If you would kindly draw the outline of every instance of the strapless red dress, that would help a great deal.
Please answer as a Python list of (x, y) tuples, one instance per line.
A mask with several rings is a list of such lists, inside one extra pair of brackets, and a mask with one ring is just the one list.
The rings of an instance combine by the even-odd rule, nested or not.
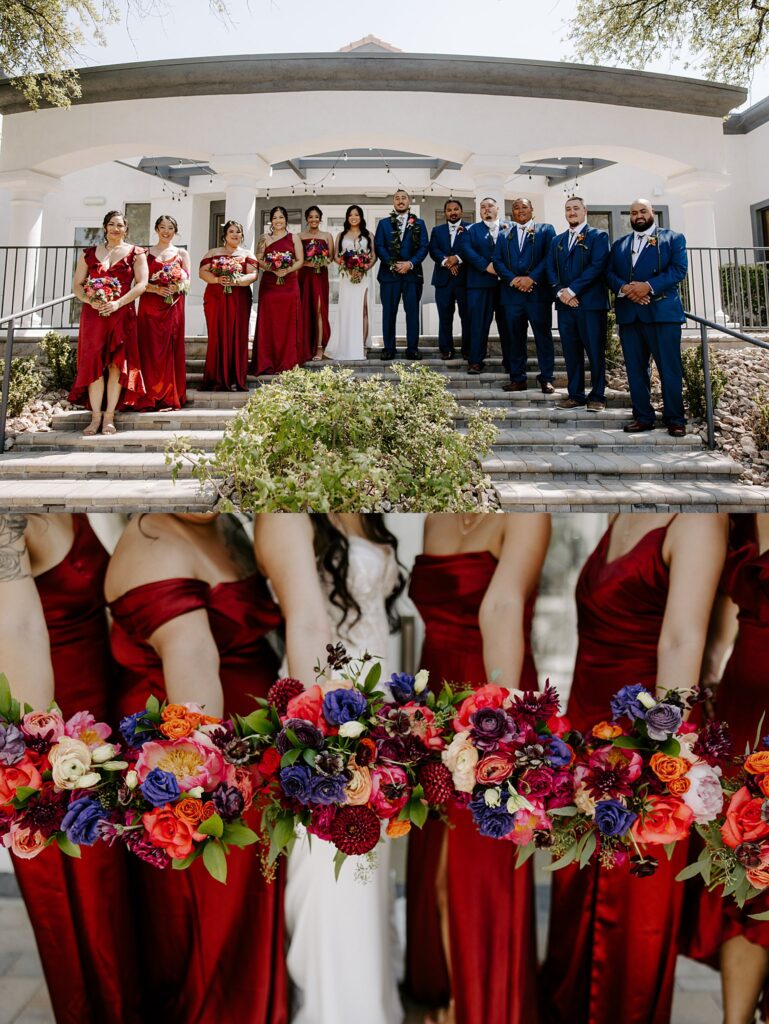
[[(260, 283), (256, 330), (250, 372), (255, 375), (276, 374), (296, 367), (304, 360), (302, 340), (302, 317), (298, 272), (292, 272), (284, 277), (281, 285), (273, 272), (267, 271), (262, 274)], [(268, 245), (264, 253), (294, 251), (294, 236), (289, 234), (283, 238)]]
[[(302, 315), (302, 342), (300, 362), (310, 361), (317, 353), (325, 351), (330, 337), (329, 310), (329, 279), (328, 266), (316, 269), (306, 262), (298, 272)], [(308, 246), (313, 242), (325, 248), (325, 255), (329, 255), (328, 245), (324, 240), (305, 238), (302, 242), (306, 260)]]
[[(233, 287), (228, 294), (220, 284), (206, 284), (203, 303), (208, 339), (203, 379), (199, 390), (210, 391), (247, 390), (248, 347), (250, 318), (253, 298), (251, 287)], [(244, 277), (256, 271), (257, 267), (253, 257), (236, 257), (241, 265), (241, 272)], [(211, 258), (200, 261), (200, 268), (210, 266)]]
[[(88, 304), (82, 304), (78, 340), (76, 377), (68, 397), (70, 402), (90, 407), (88, 396), (88, 385), (102, 377), (110, 365), (116, 365), (120, 372), (120, 383), (123, 390), (121, 408), (128, 394), (140, 396), (146, 392), (140, 366), (137, 330), (137, 319), (134, 303), (129, 303), (110, 315), (103, 317)], [(128, 254), (106, 270), (96, 258), (96, 247), (89, 247), (83, 251), (89, 278), (114, 277), (120, 282), (120, 297), (134, 286), (134, 259), (142, 250), (132, 247)]]
[[(137, 409), (181, 408), (186, 402), (185, 304), (185, 294), (176, 294), (173, 303), (167, 303), (163, 296), (145, 291), (140, 298), (138, 306), (138, 335), (141, 366), (146, 392), (144, 396), (126, 396), (125, 406)], [(154, 274), (162, 270), (164, 263), (148, 251), (147, 256), (150, 282)], [(177, 255), (171, 262), (181, 263), (181, 258)]]
[[(553, 874), (548, 953), (542, 972), (543, 1001), (551, 1024), (644, 1024), (667, 1024), (670, 1018), (683, 888), (674, 878), (687, 862), (686, 844), (679, 844), (671, 861), (660, 851), (659, 868), (651, 878), (633, 878), (624, 867), (606, 871), (593, 864), (583, 869), (568, 867)], [(661, 554), (669, 523), (646, 534), (630, 552), (606, 563), (612, 528), (608, 529), (583, 568), (576, 589), (579, 644), (567, 714), (574, 728), (583, 732), (610, 716), (610, 697), (624, 685), (642, 683), (653, 691), (656, 685), (657, 647), (668, 595), (669, 572)]]
[[(414, 997), (428, 1006), (444, 1005), (452, 994), (456, 1002), (457, 1020), (465, 1024), (537, 1024), (534, 885), (531, 862), (515, 870), (516, 845), (479, 835), (467, 810), (454, 808), (449, 815), (453, 827), (447, 830), (441, 822), (429, 820), (424, 829), (410, 832), (407, 883), (407, 984)], [(444, 680), (478, 686), (487, 684), (478, 614), (480, 606), (497, 566), (497, 560), (488, 550), (443, 556), (421, 555), (416, 558), (409, 592), (426, 626), (421, 666), (430, 672), (430, 686), (437, 691)], [(452, 975), (450, 982), (440, 936), (440, 920), (435, 886), (438, 862), (445, 836), (447, 840), (447, 876)], [(537, 675), (529, 643), (534, 597), (527, 604), (525, 618), (526, 651), (520, 688), (537, 689)]]
[[(228, 880), (225, 887), (211, 878), (198, 860), (186, 871), (158, 870), (139, 861), (131, 863), (135, 872), (134, 897), (141, 908), (142, 969), (148, 1018), (178, 1024), (284, 1024), (288, 1021), (282, 871), (274, 883), (264, 881), (257, 848), (234, 850), (228, 860)], [(279, 663), (265, 635), (280, 624), (281, 616), (261, 576), (211, 586), (197, 579), (175, 578), (133, 588), (110, 605), (113, 616), (112, 653), (120, 668), (120, 714), (129, 714), (141, 709), (150, 693), (165, 698), (162, 664), (147, 639), (164, 623), (198, 609), (205, 609), (219, 653), (226, 713), (246, 714), (254, 708), (252, 696), (264, 696), (277, 677)]]
[[(52, 845), (33, 860), (14, 859), (14, 870), (30, 916), (56, 1018), (59, 1024), (102, 1024), (107, 1021), (140, 1023), (140, 987), (135, 956), (136, 943), (125, 852), (99, 844), (83, 848), (80, 861), (68, 858)], [(69, 553), (60, 563), (35, 579), (48, 629), (55, 685), (55, 698), (67, 718), (77, 711), (91, 711), (98, 720), (110, 721), (109, 701), (114, 669), (110, 657), (103, 583), (109, 558), (84, 515), (73, 515), (74, 539)]]

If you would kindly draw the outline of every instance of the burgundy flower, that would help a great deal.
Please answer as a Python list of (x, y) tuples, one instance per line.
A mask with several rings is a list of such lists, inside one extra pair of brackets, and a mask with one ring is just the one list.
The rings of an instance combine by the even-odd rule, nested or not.
[(58, 794), (52, 789), (46, 789), (41, 792), (40, 796), (29, 804), (23, 816), (24, 824), (31, 826), (41, 832), (46, 839), (50, 838), (59, 828), (66, 812), (69, 794), (64, 792)]
[(761, 854), (762, 848), (760, 844), (751, 842), (746, 842), (739, 845), (735, 850), (735, 854), (738, 862), (746, 868), (755, 868), (761, 866)]
[(711, 765), (723, 767), (733, 759), (735, 755), (734, 746), (726, 726), (721, 722), (710, 721), (701, 729), (698, 737), (693, 747), (693, 753)]
[(518, 767), (537, 768), (543, 767), (546, 763), (545, 748), (541, 743), (528, 743), (521, 749), (516, 751), (516, 760)]
[(336, 847), (344, 853), (351, 856), (365, 854), (372, 850), (378, 843), (380, 836), (380, 820), (376, 813), (368, 806), (344, 806), (338, 810), (331, 824), (331, 838)]
[(629, 872), (636, 877), (641, 878), (648, 877), (654, 874), (658, 867), (658, 860), (648, 855), (644, 857), (637, 855), (630, 856), (630, 863)]
[(304, 691), (304, 687), (300, 680), (289, 678), (279, 679), (269, 690), (267, 697), (268, 701), (275, 707), (279, 715), (284, 716), (287, 712), (287, 707), (290, 700)]
[(242, 815), (245, 805), (243, 794), (235, 787), (228, 787), (226, 783), (219, 783), (212, 793), (212, 801), (217, 812), (224, 822), (232, 822), (236, 820)]
[(514, 742), (518, 737), (518, 731), (512, 718), (502, 708), (488, 707), (481, 707), (470, 716), (471, 727), (470, 732), (474, 744), (479, 750), (490, 752), (496, 751), (501, 744)]
[(454, 790), (451, 773), (445, 765), (439, 762), (432, 762), (423, 766), (419, 773), (419, 782), (422, 784), (427, 802), (432, 805), (440, 805), (448, 802), (454, 796)]
[(130, 851), (146, 863), (158, 868), (166, 868), (170, 866), (171, 860), (166, 851), (156, 846), (140, 832), (129, 832), (126, 838), (126, 845)]
[(519, 789), (521, 793), (527, 796), (539, 797), (550, 796), (552, 789), (554, 774), (551, 768), (545, 767), (528, 769), (521, 778)]
[(615, 799), (621, 797), (629, 797), (632, 793), (632, 785), (629, 775), (628, 763), (618, 759), (614, 761), (597, 762), (592, 765), (586, 775), (584, 780), (589, 793), (593, 798), (598, 799), (608, 796)]
[(533, 721), (539, 719), (547, 720), (557, 714), (560, 709), (560, 699), (557, 691), (548, 681), (542, 693), (535, 691), (526, 691), (522, 696), (516, 695), (514, 699), (514, 713), (520, 715)]

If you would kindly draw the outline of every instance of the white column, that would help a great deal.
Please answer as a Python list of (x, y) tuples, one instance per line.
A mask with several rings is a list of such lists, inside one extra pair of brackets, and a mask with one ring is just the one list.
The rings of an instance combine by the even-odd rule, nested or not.
[(254, 154), (213, 154), (210, 163), (216, 173), (216, 185), (223, 186), (225, 193), (225, 220), (233, 219), (242, 224), (244, 229), (244, 243), (247, 248), (253, 248), (255, 241), (256, 192), (269, 178), (270, 165), (262, 158)]
[(5, 262), (3, 296), (3, 314), (33, 306), (36, 300), (42, 302), (42, 296), (36, 296), (38, 269), (42, 264), (38, 253), (42, 239), (43, 211), (45, 196), (59, 187), (58, 179), (32, 171), (20, 171), (0, 173), (0, 188), (8, 189), (11, 194), (8, 230), (4, 243), (10, 247), (19, 247), (9, 251)]
[(255, 244), (256, 185), (247, 181), (234, 181), (227, 179), (225, 193), (225, 220), (234, 220), (242, 224), (244, 231), (244, 246), (252, 250)]
[(471, 175), (474, 181), (475, 200), (476, 204), (475, 219), (480, 220), (480, 202), (487, 197), (494, 199), (499, 207), (500, 218), (504, 217), (505, 207), (505, 182), (513, 176), (519, 165), (519, 157), (513, 155), (473, 154), (464, 164), (463, 171)]

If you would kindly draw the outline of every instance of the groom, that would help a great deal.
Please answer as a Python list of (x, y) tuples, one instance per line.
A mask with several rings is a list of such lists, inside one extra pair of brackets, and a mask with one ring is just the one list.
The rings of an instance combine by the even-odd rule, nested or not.
[(401, 300), (406, 314), (407, 338), (406, 359), (417, 360), (423, 358), (418, 350), (419, 332), (419, 310), (423, 281), (422, 263), (428, 252), (429, 240), (425, 222), (410, 212), (410, 195), (400, 188), (393, 196), (393, 210), (389, 218), (379, 221), (375, 236), (375, 249), (380, 261), (378, 275), (382, 306), (384, 350), (381, 355), (382, 361), (396, 358), (396, 322), (398, 307)]

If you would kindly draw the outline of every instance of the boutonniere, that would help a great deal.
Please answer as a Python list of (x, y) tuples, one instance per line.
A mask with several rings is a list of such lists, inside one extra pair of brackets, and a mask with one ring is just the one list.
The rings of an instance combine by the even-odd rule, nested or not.
[(585, 236), (582, 232), (575, 239), (575, 244), (583, 244), (585, 240)]
[(415, 218), (413, 215), (409, 215), (407, 219), (406, 226), (410, 228), (414, 226), (415, 222)]
[(535, 234), (535, 228), (536, 227), (532, 226), (526, 230), (526, 235), (529, 237), (533, 238)]
[(656, 247), (658, 243), (657, 235), (652, 235), (647, 237), (647, 245), (650, 246)]
[(455, 233), (456, 235), (464, 233), (465, 229), (462, 225), (459, 225)]

